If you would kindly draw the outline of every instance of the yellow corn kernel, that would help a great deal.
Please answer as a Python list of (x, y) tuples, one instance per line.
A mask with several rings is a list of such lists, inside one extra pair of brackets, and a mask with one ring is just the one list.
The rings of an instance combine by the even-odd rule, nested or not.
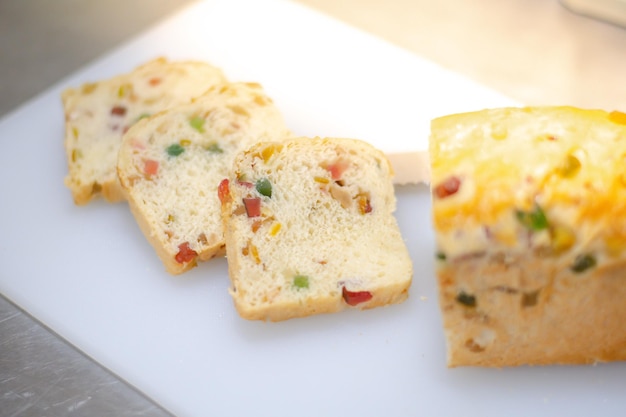
[(281, 223), (275, 222), (271, 227), (269, 231), (270, 236), (276, 236), (279, 232), (280, 231), (282, 226)]
[(260, 106), (264, 106), (267, 105), (267, 101), (264, 97), (256, 95), (255, 96), (253, 101)]
[(260, 264), (261, 262), (258, 252), (258, 250), (256, 246), (250, 242), (249, 241), (247, 245), (246, 246), (242, 248), (242, 255), (247, 256), (251, 255), (256, 264)]
[(550, 230), (551, 238), (552, 250), (557, 254), (563, 253), (569, 249), (575, 244), (576, 240), (576, 236), (573, 230), (567, 227), (560, 225), (556, 225)]
[(573, 155), (569, 154), (561, 164), (558, 169), (560, 175), (566, 178), (571, 178), (577, 174), (581, 167), (581, 163), (578, 158)]
[(122, 98), (131, 94), (133, 88), (132, 84), (130, 84), (126, 83), (128, 84), (123, 84), (119, 87), (118, 92), (118, 97), (121, 98)]
[(187, 139), (181, 139), (179, 143), (181, 146), (185, 147), (190, 145), (191, 143), (191, 141)]
[(359, 195), (358, 197), (358, 201), (359, 213), (363, 215), (371, 212), (372, 210), (369, 199), (367, 196), (363, 195)]
[(266, 146), (261, 152), (261, 156), (265, 164), (266, 163), (267, 163), (269, 159), (273, 156), (274, 153), (279, 152), (282, 150), (282, 145), (276, 144), (271, 144), (273, 145)]
[(229, 109), (234, 113), (238, 115), (249, 117), (250, 115), (248, 111), (244, 108), (242, 106), (236, 105), (232, 105), (234, 106), (228, 106)]
[(249, 250), (254, 260), (257, 264), (260, 264), (261, 262), (258, 251), (257, 247), (251, 243), (249, 243)]

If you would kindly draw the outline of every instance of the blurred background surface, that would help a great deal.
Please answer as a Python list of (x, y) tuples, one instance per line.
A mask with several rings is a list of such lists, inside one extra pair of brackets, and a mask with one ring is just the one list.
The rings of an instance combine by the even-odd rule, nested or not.
[[(474, 79), (526, 104), (563, 104), (610, 109), (626, 107), (626, 29), (621, 27), (574, 13), (555, 0), (442, 0), (435, 2), (427, 0), (296, 0), (301, 3), (328, 14)], [(0, 115), (4, 114), (58, 81), (183, 7), (195, 1), (191, 0), (109, 0), (105, 2), (78, 0), (0, 0)]]

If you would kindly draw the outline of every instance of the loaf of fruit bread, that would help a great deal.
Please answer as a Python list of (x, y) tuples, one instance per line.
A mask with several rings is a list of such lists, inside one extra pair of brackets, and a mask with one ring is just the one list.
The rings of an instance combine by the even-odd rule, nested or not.
[(449, 366), (488, 366), (497, 367), (546, 364), (582, 364), (626, 359), (626, 161), (626, 114), (616, 111), (585, 110), (569, 107), (530, 107), (492, 109), (438, 118), (432, 121), (430, 142), (432, 209), (437, 248), (437, 275)]
[(216, 190), (219, 183), (228, 173), (236, 154), (260, 140), (290, 136), (281, 114), (258, 83), (224, 83), (210, 88), (206, 93), (189, 103), (176, 106), (140, 121), (127, 132), (120, 148), (118, 160), (118, 174), (132, 212), (145, 235), (170, 273), (179, 274), (195, 266), (198, 260), (206, 260), (224, 253), (224, 237), (222, 228), (220, 204)]
[(138, 120), (174, 105), (187, 102), (192, 98), (201, 94), (212, 85), (226, 81), (221, 70), (203, 62), (191, 61), (172, 62), (164, 58), (158, 58), (136, 68), (132, 72), (97, 82), (87, 83), (78, 88), (70, 88), (61, 93), (65, 116), (65, 146), (69, 172), (65, 179), (65, 184), (71, 191), (75, 203), (79, 205), (87, 204), (94, 197), (101, 195), (109, 202), (116, 202), (123, 199), (116, 173), (117, 154), (123, 135), (128, 128)]
[(394, 215), (396, 204), (390, 164), (382, 153), (365, 142), (350, 139), (328, 138), (295, 138), (282, 143), (265, 142), (253, 146), (236, 157), (230, 176), (219, 184), (219, 195), (221, 200), (232, 296), (238, 313), (245, 319), (278, 321), (317, 314), (335, 312), (348, 308), (366, 309), (405, 301), (412, 278), (412, 263)]

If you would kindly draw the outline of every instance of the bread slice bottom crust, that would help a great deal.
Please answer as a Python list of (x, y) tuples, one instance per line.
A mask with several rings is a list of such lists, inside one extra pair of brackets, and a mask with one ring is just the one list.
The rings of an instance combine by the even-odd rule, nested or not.
[(611, 361), (626, 360), (626, 327), (623, 322), (626, 317), (626, 289), (624, 273), (626, 259), (618, 259), (602, 267), (582, 272), (575, 272), (552, 258), (525, 252), (516, 258), (494, 255), (475, 255), (448, 262), (442, 261), (438, 268), (439, 300), (443, 316), (449, 367), (464, 366), (504, 367), (508, 366), (558, 364), (587, 364)]
[[(140, 229), (163, 263), (165, 270), (174, 275), (178, 275), (188, 271), (197, 266), (197, 261), (182, 263), (177, 262), (170, 252), (165, 242), (157, 236), (147, 218), (144, 216), (141, 208), (133, 196), (127, 193), (124, 193), (130, 209)], [(197, 260), (203, 261), (207, 261), (214, 258), (224, 256), (226, 252), (223, 240), (215, 241), (213, 245), (207, 246), (197, 254)]]

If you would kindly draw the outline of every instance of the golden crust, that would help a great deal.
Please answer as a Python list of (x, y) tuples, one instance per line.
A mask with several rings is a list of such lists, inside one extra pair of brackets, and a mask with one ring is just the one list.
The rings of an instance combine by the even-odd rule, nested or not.
[[(624, 325), (626, 314), (624, 275), (626, 259), (606, 267), (579, 273), (574, 272), (551, 259), (530, 255), (504, 261), (502, 257), (474, 257), (440, 265), (438, 272), (440, 300), (448, 346), (448, 366), (489, 366), (494, 367), (549, 364), (581, 364), (622, 360), (626, 360), (626, 331)], [(460, 293), (474, 298), (474, 305), (463, 304)], [(489, 279), (480, 279), (486, 275)]]

